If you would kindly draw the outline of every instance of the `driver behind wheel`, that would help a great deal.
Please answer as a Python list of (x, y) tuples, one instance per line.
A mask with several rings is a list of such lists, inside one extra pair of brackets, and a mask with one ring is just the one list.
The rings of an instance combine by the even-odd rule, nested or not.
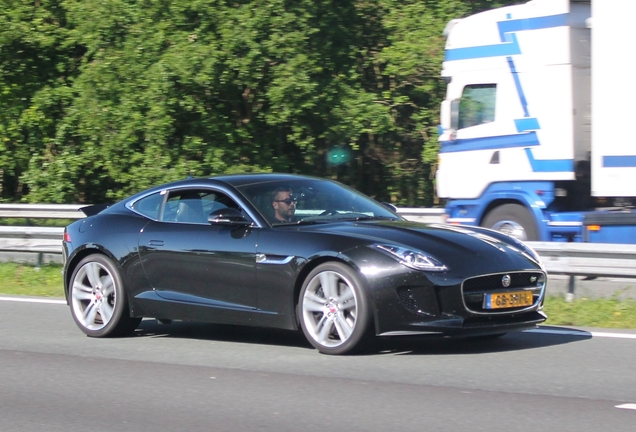
[(274, 210), (275, 223), (287, 223), (291, 222), (296, 210), (296, 199), (292, 195), (291, 188), (279, 187), (272, 194), (272, 206)]

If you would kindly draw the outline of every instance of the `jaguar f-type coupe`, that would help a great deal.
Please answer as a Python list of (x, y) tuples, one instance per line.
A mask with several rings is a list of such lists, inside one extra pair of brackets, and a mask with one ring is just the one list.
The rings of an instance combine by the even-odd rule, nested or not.
[(440, 224), (426, 224), (405, 220), (389, 204), (382, 204), (338, 182), (313, 177), (284, 174), (247, 174), (183, 180), (155, 187), (108, 206), (88, 206), (82, 209), (87, 217), (69, 224), (64, 231), (64, 289), (73, 319), (85, 334), (98, 338), (132, 333), (143, 318), (153, 318), (165, 323), (177, 320), (299, 330), (318, 351), (329, 354), (344, 354), (360, 350), (377, 337), (434, 334), (445, 336), (494, 336), (534, 327), (546, 319), (542, 309), (548, 277), (537, 254), (523, 242), (497, 231)]

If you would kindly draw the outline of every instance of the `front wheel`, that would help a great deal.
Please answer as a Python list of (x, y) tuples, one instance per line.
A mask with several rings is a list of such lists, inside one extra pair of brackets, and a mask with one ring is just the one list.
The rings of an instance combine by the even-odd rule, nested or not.
[(482, 226), (496, 230), (504, 233), (523, 241), (538, 241), (538, 230), (531, 213), (523, 205), (517, 204), (505, 204), (491, 210), (486, 216), (483, 221)]
[(304, 334), (310, 343), (322, 353), (329, 354), (346, 354), (356, 352), (364, 348), (371, 338), (369, 333), (371, 325), (370, 309), (357, 274), (349, 267), (341, 263), (331, 262), (317, 266), (307, 277), (301, 290), (299, 301), (300, 323)]
[(71, 312), (75, 322), (84, 333), (92, 337), (104, 337), (124, 335), (134, 331), (142, 319), (130, 317), (125, 293), (119, 272), (112, 260), (103, 255), (93, 254), (80, 261), (71, 278), (69, 288), (69, 300)]

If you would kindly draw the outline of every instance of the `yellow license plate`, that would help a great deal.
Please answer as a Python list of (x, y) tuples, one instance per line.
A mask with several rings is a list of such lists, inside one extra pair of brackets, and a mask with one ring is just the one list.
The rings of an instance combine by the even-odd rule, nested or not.
[(520, 291), (518, 292), (494, 293), (486, 294), (484, 300), (484, 309), (491, 309), (514, 308), (518, 307), (529, 306), (533, 304), (533, 296), (531, 291)]

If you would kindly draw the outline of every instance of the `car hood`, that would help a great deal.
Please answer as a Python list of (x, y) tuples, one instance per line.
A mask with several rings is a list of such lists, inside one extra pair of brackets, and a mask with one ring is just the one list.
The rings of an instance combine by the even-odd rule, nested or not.
[(515, 239), (499, 232), (477, 227), (468, 228), (442, 224), (426, 224), (408, 221), (365, 221), (363, 222), (344, 222), (306, 226), (304, 230), (328, 234), (355, 237), (371, 244), (375, 243), (408, 247), (424, 252), (447, 264), (460, 265), (465, 267), (487, 262), (490, 269), (495, 262), (500, 270), (525, 268), (536, 269), (542, 267), (539, 258), (530, 248)]

